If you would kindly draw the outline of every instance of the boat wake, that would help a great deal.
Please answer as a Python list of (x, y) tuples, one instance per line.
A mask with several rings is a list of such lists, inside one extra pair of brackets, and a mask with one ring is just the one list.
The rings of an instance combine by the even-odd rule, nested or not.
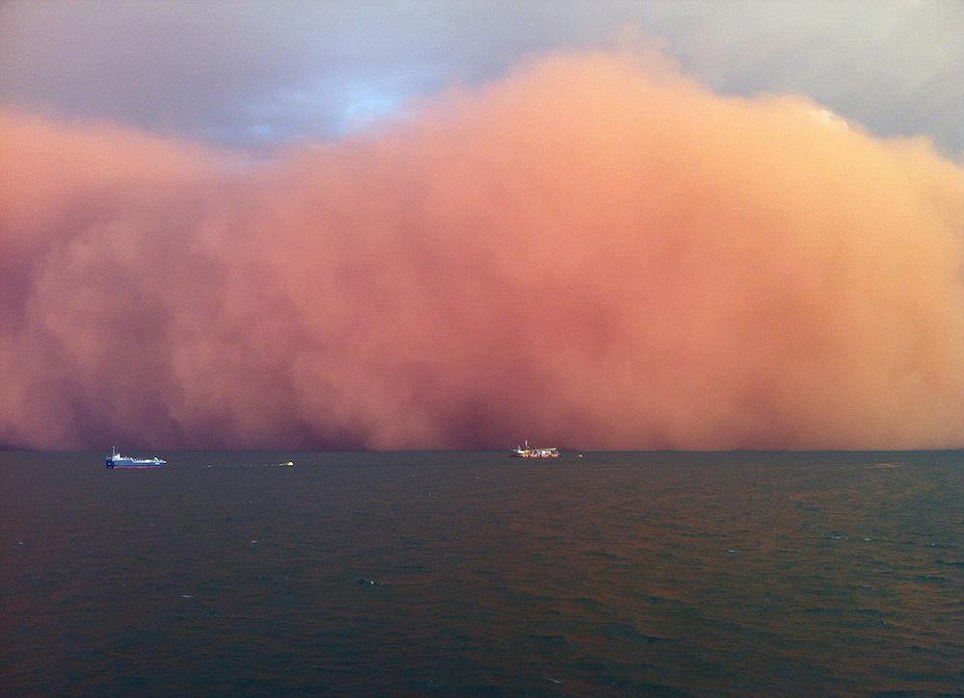
[(288, 462), (274, 463), (263, 463), (245, 464), (241, 463), (221, 464), (208, 464), (204, 466), (207, 468), (270, 468), (275, 467), (290, 468), (294, 467), (293, 461), (286, 461)]

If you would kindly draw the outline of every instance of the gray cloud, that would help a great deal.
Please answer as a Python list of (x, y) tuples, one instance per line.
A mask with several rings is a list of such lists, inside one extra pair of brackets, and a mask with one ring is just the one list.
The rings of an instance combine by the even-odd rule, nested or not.
[(718, 91), (744, 95), (766, 92), (800, 92), (865, 125), (880, 136), (928, 134), (952, 158), (964, 157), (964, 4), (952, 0), (927, 2), (865, 0), (850, 2), (509, 2), (464, 3), (324, 2), (219, 2), (212, 0), (171, 3), (107, 0), (100, 2), (10, 2), (0, 10), (4, 40), (0, 46), (0, 100), (6, 106), (71, 116), (106, 118), (160, 133), (175, 133), (210, 142), (254, 146), (307, 138), (335, 138), (398, 108), (408, 100), (426, 97), (452, 84), (477, 85), (502, 75), (527, 55), (611, 45), (619, 33), (631, 25), (646, 39), (659, 37), (687, 71)]

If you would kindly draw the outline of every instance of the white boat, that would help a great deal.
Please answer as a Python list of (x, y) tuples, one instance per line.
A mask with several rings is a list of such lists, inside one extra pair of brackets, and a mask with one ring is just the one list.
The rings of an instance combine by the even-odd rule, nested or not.
[(107, 469), (120, 468), (151, 468), (164, 466), (167, 462), (155, 456), (148, 459), (136, 458), (122, 455), (117, 451), (116, 447), (112, 447), (112, 453), (105, 460), (105, 465)]
[(554, 447), (530, 447), (527, 440), (524, 446), (518, 446), (510, 452), (510, 456), (514, 457), (529, 458), (558, 458), (560, 455), (558, 449)]

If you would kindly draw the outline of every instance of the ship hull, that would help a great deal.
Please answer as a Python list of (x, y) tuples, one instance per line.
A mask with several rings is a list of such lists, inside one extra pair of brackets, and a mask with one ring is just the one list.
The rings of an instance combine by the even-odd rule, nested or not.
[(510, 452), (510, 456), (522, 458), (558, 458), (560, 454), (557, 448), (553, 447), (529, 447), (527, 441), (524, 447), (520, 446)]
[(152, 462), (142, 463), (138, 463), (106, 462), (106, 469), (151, 469), (163, 467), (166, 463), (163, 461), (156, 463)]

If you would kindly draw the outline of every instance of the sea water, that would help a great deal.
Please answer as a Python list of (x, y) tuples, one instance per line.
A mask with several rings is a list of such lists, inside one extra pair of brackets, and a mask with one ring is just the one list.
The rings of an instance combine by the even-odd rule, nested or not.
[(546, 461), (512, 459), (501, 453), (160, 453), (170, 464), (157, 470), (105, 470), (102, 453), (0, 453), (2, 626), (0, 641), (0, 692), (7, 696), (943, 696), (964, 694), (964, 454), (957, 452), (875, 453), (571, 453)]

